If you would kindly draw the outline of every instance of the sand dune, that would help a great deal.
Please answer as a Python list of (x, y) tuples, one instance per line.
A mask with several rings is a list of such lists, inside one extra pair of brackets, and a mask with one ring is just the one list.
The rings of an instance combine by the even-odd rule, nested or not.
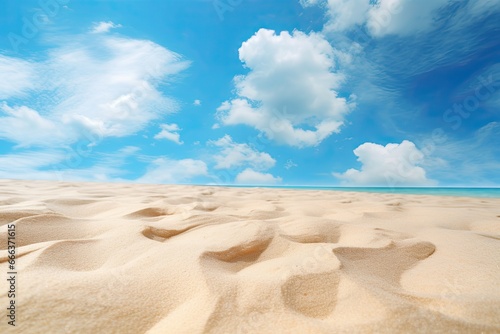
[[(431, 332), (500, 332), (500, 199), (495, 199), (295, 190), (230, 188), (218, 187), (10, 181), (2, 180), (0, 184), (0, 264), (2, 275), (7, 276), (7, 224), (15, 223), (17, 252), (16, 329), (8, 324), (5, 315), (0, 324), (0, 332), (53, 333), (244, 333)], [(0, 304), (5, 309), (9, 303), (7, 282), (2, 278)]]

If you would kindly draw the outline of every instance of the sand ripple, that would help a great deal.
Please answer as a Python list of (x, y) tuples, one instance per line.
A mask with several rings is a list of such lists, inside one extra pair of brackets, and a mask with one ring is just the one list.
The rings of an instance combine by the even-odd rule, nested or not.
[[(500, 200), (425, 196), (211, 187), (0, 181), (0, 265), (3, 273), (7, 273), (7, 224), (16, 224), (18, 287), (18, 331), (25, 333), (269, 333), (404, 332), (500, 332)], [(0, 305), (8, 305), (6, 293), (0, 296)], [(6, 321), (1, 320), (0, 332), (8, 332)], [(6, 291), (6, 281), (2, 280), (2, 291)]]

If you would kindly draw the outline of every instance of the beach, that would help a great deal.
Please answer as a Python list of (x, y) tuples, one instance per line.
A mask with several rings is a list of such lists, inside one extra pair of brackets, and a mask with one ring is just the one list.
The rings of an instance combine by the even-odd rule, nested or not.
[[(0, 270), (2, 274), (0, 304), (5, 313), (0, 324), (0, 332), (47, 333), (325, 333), (466, 332), (499, 333), (500, 326), (500, 198), (463, 197), (310, 190), (112, 183), (72, 183), (45, 181), (0, 180)], [(15, 327), (9, 323), (10, 305), (15, 307)], [(9, 260), (9, 245), (15, 246), (14, 266)], [(9, 297), (11, 275), (14, 279), (15, 297)]]

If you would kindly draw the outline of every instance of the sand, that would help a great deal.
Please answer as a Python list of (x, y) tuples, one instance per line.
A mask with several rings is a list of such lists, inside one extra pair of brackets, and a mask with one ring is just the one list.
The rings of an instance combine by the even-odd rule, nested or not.
[[(345, 192), (213, 187), (0, 180), (0, 270), (2, 274), (0, 305), (4, 311), (0, 325), (0, 332), (47, 333), (317, 333), (471, 332), (500, 333), (500, 199), (493, 199)], [(16, 328), (7, 323), (8, 291), (7, 232), (10, 223), (15, 224), (17, 253), (16, 265)]]

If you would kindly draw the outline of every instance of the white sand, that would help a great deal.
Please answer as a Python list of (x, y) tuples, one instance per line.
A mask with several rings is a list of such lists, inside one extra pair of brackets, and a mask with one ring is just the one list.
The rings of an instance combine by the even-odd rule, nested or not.
[(0, 333), (12, 331), (7, 316), (7, 224), (15, 222), (17, 250), (16, 333), (301, 333), (368, 332), (500, 332), (500, 199), (491, 199), (341, 192), (182, 186), (4, 181), (0, 182), (0, 256), (1, 288), (0, 307), (5, 310), (0, 325)]

